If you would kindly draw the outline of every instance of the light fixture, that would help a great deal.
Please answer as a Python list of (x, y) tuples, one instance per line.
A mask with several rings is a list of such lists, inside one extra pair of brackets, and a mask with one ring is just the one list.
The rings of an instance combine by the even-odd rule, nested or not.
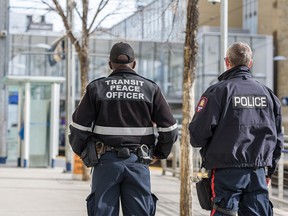
[(286, 60), (288, 59), (284, 56), (274, 56), (273, 59), (275, 61), (281, 61)]
[(222, 1), (220, 0), (208, 0), (208, 2), (213, 4), (220, 3)]

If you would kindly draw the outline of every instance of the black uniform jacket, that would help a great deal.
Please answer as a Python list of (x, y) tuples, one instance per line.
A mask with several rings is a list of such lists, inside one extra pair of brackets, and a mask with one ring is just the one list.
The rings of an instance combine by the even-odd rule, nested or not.
[[(170, 108), (156, 83), (137, 74), (135, 71), (127, 69), (114, 70), (107, 78), (102, 78), (94, 80), (86, 87), (86, 91), (72, 117), (72, 122), (69, 127), (70, 131), (69, 139), (71, 147), (76, 154), (80, 155), (92, 133), (93, 129), (93, 136), (102, 141), (105, 145), (116, 146), (126, 146), (138, 144), (145, 144), (149, 146), (157, 145), (154, 154), (160, 159), (167, 158), (173, 145), (177, 139), (178, 133), (178, 129), (176, 121), (173, 116)], [(157, 135), (157, 143), (154, 143)]]
[(220, 82), (208, 88), (202, 96), (196, 108), (195, 114), (189, 126), (191, 142), (192, 147), (201, 147), (200, 152), (203, 160), (203, 164), (206, 169), (240, 167), (268, 167), (268, 175), (271, 176), (275, 171), (277, 163), (280, 157), (283, 146), (283, 136), (281, 128), (281, 105), (278, 99), (269, 88), (253, 79), (248, 67), (244, 66), (237, 66), (225, 72), (218, 78)]

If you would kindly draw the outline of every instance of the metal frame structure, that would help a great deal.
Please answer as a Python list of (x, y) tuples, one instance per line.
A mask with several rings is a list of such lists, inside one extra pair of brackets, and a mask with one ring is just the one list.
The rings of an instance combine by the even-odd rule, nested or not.
[[(49, 157), (49, 166), (53, 168), (55, 164), (55, 159), (58, 154), (59, 142), (59, 121), (60, 83), (64, 83), (65, 79), (64, 77), (58, 77), (36, 76), (11, 76), (7, 75), (3, 80), (5, 85), (19, 85), (19, 92), (24, 91), (24, 110), (30, 110), (31, 104), (31, 83), (42, 84), (46, 84), (51, 85), (51, 103), (50, 107), (51, 111), (50, 122), (50, 134)], [(20, 106), (19, 105), (18, 116), (18, 129), (20, 132), (21, 123), (21, 119), (25, 120), (24, 121), (24, 138), (23, 142), (24, 144), (21, 148), (21, 155), (19, 155), (20, 161), (20, 165), (22, 164), (23, 167), (29, 167), (29, 156), (30, 150), (29, 148), (31, 139), (30, 134), (30, 129), (31, 125), (30, 118), (31, 112), (24, 112), (24, 117)], [(18, 94), (20, 103), (22, 100), (22, 94)]]

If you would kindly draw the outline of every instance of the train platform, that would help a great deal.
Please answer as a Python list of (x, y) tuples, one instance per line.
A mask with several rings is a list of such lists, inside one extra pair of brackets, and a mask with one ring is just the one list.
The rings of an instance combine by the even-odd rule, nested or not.
[[(87, 215), (85, 198), (87, 197), (90, 191), (90, 181), (86, 181), (73, 180), (71, 173), (65, 173), (62, 167), (50, 168), (23, 168), (9, 167), (1, 165), (0, 170), (0, 192), (1, 196), (0, 209), (0, 215), (5, 216), (83, 216)], [(159, 198), (156, 216), (171, 216), (179, 215), (180, 209), (180, 179), (171, 175), (162, 175), (162, 169), (151, 167), (151, 173), (152, 191)], [(195, 189), (195, 184), (193, 183), (193, 187), (192, 206), (193, 212), (192, 216), (208, 216), (209, 212), (202, 209), (199, 205)], [(274, 209), (274, 216), (282, 216), (287, 215), (287, 211), (279, 209)]]

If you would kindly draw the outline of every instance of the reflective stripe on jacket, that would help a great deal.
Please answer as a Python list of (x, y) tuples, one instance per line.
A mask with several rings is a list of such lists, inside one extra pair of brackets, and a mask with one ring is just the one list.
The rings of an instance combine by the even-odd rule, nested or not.
[(157, 135), (157, 140), (155, 154), (158, 158), (166, 158), (169, 154), (173, 145), (177, 139), (178, 133), (178, 129), (176, 121), (173, 116), (170, 108), (157, 84), (137, 74), (132, 70), (115, 70), (106, 78), (102, 78), (94, 80), (87, 86), (86, 91), (72, 117), (72, 122), (69, 127), (70, 131), (69, 140), (73, 150), (77, 155), (81, 154), (87, 140), (91, 135), (93, 130), (94, 137), (111, 146), (118, 146), (138, 143), (153, 146)]

